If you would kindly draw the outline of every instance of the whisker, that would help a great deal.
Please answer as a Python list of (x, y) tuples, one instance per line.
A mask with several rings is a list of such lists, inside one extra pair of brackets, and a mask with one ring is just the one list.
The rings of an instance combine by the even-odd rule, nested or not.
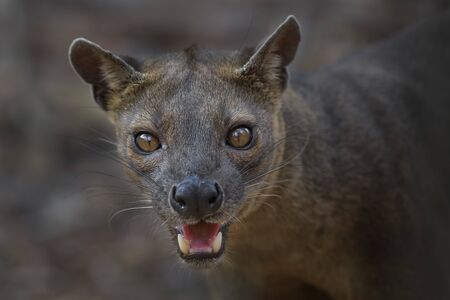
[(99, 136), (103, 138), (108, 139), (108, 137), (109, 136), (105, 135), (105, 133), (98, 130), (92, 127), (84, 127), (88, 130), (94, 133), (99, 135)]
[(130, 204), (135, 203), (143, 203), (141, 202), (148, 203), (153, 203), (153, 200), (150, 200), (147, 199), (143, 200), (136, 200), (138, 201), (129, 202)]
[(291, 182), (294, 180), (290, 179), (280, 179), (282, 180), (277, 180), (269, 182), (267, 181), (262, 181), (252, 184), (246, 186), (245, 188), (248, 188), (262, 184), (267, 184), (271, 186), (274, 184), (280, 183)]
[(127, 190), (129, 194), (140, 195), (145, 195), (146, 193), (147, 192), (143, 192), (135, 193), (131, 191), (128, 191), (128, 187), (129, 186), (120, 187), (122, 186), (112, 185), (106, 185), (100, 184), (98, 185), (94, 185), (86, 186), (83, 190), (83, 191), (96, 190), (102, 191), (106, 190), (110, 191), (112, 190), (119, 191), (121, 192), (125, 190), (126, 192)]
[(116, 216), (125, 212), (137, 210), (148, 209), (152, 209), (155, 207), (151, 206), (143, 206), (139, 207), (133, 207), (122, 209), (116, 212), (110, 217), (109, 222), (111, 223)]
[(129, 178), (125, 178), (117, 176), (103, 172), (94, 170), (86, 170), (88, 171), (83, 171), (79, 173), (73, 178), (72, 177), (72, 181), (76, 181), (77, 180), (83, 176), (90, 175), (90, 174), (103, 176), (120, 181), (122, 181), (128, 183), (132, 183), (140, 187), (146, 188), (145, 186), (141, 185), (138, 183), (128, 179)]
[(97, 138), (97, 140), (101, 141), (114, 146), (117, 147), (117, 142), (115, 142), (105, 138)]
[(123, 193), (106, 192), (102, 193), (92, 193), (88, 194), (88, 196), (93, 197), (111, 196), (120, 196), (137, 199), (141, 199), (142, 201), (146, 200), (146, 198), (142, 196), (130, 194), (124, 193)]
[[(160, 185), (150, 178), (144, 173), (140, 171), (132, 166), (127, 162), (121, 158), (117, 156), (117, 155), (114, 150), (114, 153), (107, 153), (106, 157), (124, 167), (136, 173), (141, 176), (144, 180), (151, 184), (153, 184), (162, 189)], [(106, 153), (104, 152), (92, 147), (85, 143), (87, 142), (82, 139), (78, 138), (78, 140), (79, 144), (96, 153), (96, 154), (103, 155)]]
[(305, 143), (301, 150), (292, 157), (282, 162), (277, 166), (267, 171), (262, 173), (249, 180), (244, 183), (246, 185), (249, 183), (253, 182), (258, 179), (272, 173), (277, 171), (287, 166), (288, 165), (298, 157), (301, 156), (309, 143), (309, 135), (308, 135)]
[(128, 192), (125, 190), (118, 188), (115, 186), (107, 187), (109, 186), (94, 186), (92, 187), (87, 187), (83, 189), (80, 191), (82, 194), (86, 194), (88, 196), (122, 196), (140, 199), (145, 200), (147, 200), (150, 194), (142, 193), (139, 194), (131, 192)]
[(269, 189), (283, 189), (284, 187), (283, 185), (279, 184), (273, 184), (269, 182), (265, 182), (263, 186), (254, 186), (251, 188), (249, 188), (245, 187), (245, 193), (248, 195), (256, 194), (260, 192), (262, 192)]
[(224, 211), (225, 214), (229, 216), (229, 217), (233, 219), (241, 225), (242, 225), (242, 228), (244, 228), (246, 236), (247, 237), (249, 236), (249, 232), (248, 225), (242, 220), (236, 216), (233, 215), (228, 213), (229, 212)]
[(254, 197), (248, 197), (245, 199), (256, 199), (262, 197), (269, 197), (282, 198), (281, 195), (277, 194), (257, 194), (259, 195), (255, 195)]
[[(151, 235), (153, 237), (158, 234), (161, 233), (161, 230), (167, 230), (167, 228), (163, 226), (168, 222), (169, 222), (170, 216), (168, 216), (162, 223), (159, 223), (159, 220), (160, 219), (155, 219), (153, 223), (153, 229)], [(157, 224), (155, 223), (157, 222), (160, 224)]]
[[(293, 134), (291, 135), (287, 135), (274, 142), (271, 146), (265, 149), (262, 154), (262, 158), (266, 157), (268, 155), (278, 148), (278, 146), (282, 145), (282, 142), (292, 137), (298, 136), (297, 134)], [(249, 172), (250, 170), (250, 168), (251, 164), (259, 157), (255, 157), (252, 159), (241, 168), (240, 171), (242, 175), (243, 176)]]
[(260, 203), (263, 205), (265, 205), (270, 208), (271, 208), (274, 214), (277, 212), (275, 207), (267, 202), (268, 201), (261, 201)]

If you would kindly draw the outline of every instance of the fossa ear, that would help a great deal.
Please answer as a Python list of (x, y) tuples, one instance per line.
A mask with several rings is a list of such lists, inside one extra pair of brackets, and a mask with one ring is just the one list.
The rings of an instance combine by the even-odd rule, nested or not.
[(69, 59), (74, 69), (83, 80), (92, 86), (93, 95), (95, 100), (104, 110), (109, 111), (120, 105), (121, 98), (120, 96), (129, 85), (138, 81), (143, 75), (137, 70), (138, 64), (131, 58), (118, 56), (102, 48), (98, 45), (90, 41), (83, 38), (77, 38), (72, 43), (69, 49)]
[(299, 25), (295, 17), (291, 15), (261, 44), (256, 49), (248, 60), (239, 70), (240, 74), (245, 76), (250, 74), (257, 75), (265, 81), (274, 82), (281, 85), (282, 89), (286, 86), (287, 80), (287, 72), (286, 68), (294, 58), (301, 38)]

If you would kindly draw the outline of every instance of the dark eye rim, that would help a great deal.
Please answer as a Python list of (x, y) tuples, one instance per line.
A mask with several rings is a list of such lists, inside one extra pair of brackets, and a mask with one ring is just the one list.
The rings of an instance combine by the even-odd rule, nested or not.
[[(256, 137), (254, 133), (256, 131), (254, 126), (246, 124), (240, 124), (238, 125), (232, 126), (228, 131), (226, 135), (225, 142), (226, 145), (234, 150), (240, 151), (247, 150), (251, 148), (255, 145), (256, 141)], [(230, 134), (240, 128), (245, 128), (249, 129), (250, 133), (250, 140), (248, 144), (242, 147), (236, 147), (230, 144), (229, 142), (229, 138)]]
[[(161, 140), (159, 138), (156, 134), (150, 131), (140, 131), (133, 134), (133, 144), (135, 151), (141, 154), (145, 155), (149, 155), (154, 153), (162, 148)], [(143, 150), (139, 145), (138, 146), (137, 139), (141, 134), (148, 134), (152, 136), (158, 140), (159, 146), (155, 150), (151, 151), (147, 151)]]

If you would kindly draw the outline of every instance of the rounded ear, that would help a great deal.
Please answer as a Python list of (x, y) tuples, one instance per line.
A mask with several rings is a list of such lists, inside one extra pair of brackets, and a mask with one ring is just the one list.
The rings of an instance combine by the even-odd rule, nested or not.
[(294, 59), (301, 38), (299, 24), (295, 17), (291, 15), (260, 45), (240, 70), (241, 75), (254, 74), (260, 75), (269, 80), (276, 80), (284, 86), (286, 84), (287, 76), (286, 68), (290, 62)]
[(125, 89), (140, 73), (134, 69), (131, 65), (127, 63), (120, 57), (102, 48), (98, 45), (84, 38), (77, 38), (71, 44), (69, 50), (69, 59), (72, 66), (76, 72), (84, 81), (92, 86), (95, 101), (104, 109), (109, 111), (112, 106), (111, 99)]

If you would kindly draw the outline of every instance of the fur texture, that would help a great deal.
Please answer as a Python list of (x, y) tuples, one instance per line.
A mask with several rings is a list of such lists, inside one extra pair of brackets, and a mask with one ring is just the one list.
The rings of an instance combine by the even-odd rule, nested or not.
[[(361, 52), (337, 64), (287, 82), (286, 67), (293, 58), (300, 38), (298, 24), (291, 16), (255, 51), (230, 52), (210, 51), (192, 47), (183, 51), (148, 60), (142, 64), (120, 58), (85, 40), (76, 40), (71, 48), (70, 55), (73, 66), (83, 79), (93, 86), (96, 100), (108, 112), (116, 127), (119, 153), (126, 162), (129, 174), (153, 201), (161, 218), (176, 237), (175, 226), (199, 221), (181, 218), (168, 205), (167, 196), (172, 185), (191, 175), (218, 180), (224, 188), (226, 199), (222, 209), (205, 221), (227, 223), (225, 253), (222, 260), (205, 262), (196, 267), (220, 266), (209, 271), (217, 298), (318, 299), (442, 299), (448, 298), (448, 229), (447, 225), (450, 169), (449, 121), (450, 69), (450, 18), (448, 14), (424, 23), (390, 40)], [(231, 149), (224, 143), (228, 130), (239, 123), (252, 127), (255, 138), (255, 145), (246, 151)], [(135, 150), (133, 135), (141, 131), (150, 131), (159, 137), (162, 148), (147, 156)]]

